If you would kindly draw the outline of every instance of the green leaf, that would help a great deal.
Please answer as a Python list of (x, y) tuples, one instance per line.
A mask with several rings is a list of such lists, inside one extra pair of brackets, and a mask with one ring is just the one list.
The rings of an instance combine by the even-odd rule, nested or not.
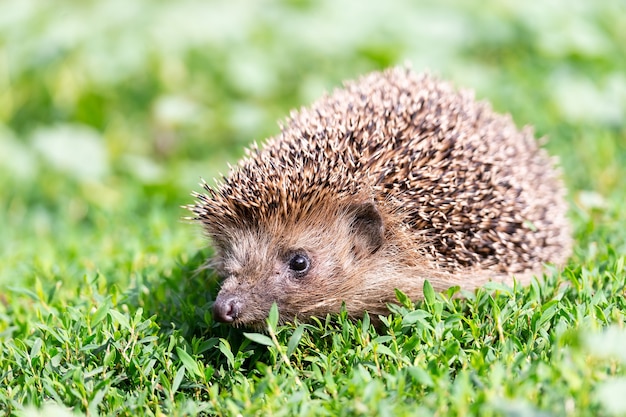
[(275, 330), (277, 327), (279, 317), (279, 313), (277, 304), (273, 303), (270, 309), (270, 310), (267, 321), (268, 325), (270, 329)]
[(43, 342), (41, 338), (36, 338), (31, 349), (30, 353), (30, 357), (33, 358), (37, 357), (39, 355)]
[(402, 325), (410, 325), (419, 322), (425, 326), (430, 327), (431, 326), (427, 319), (433, 315), (427, 311), (421, 309), (410, 311), (410, 312), (403, 316), (402, 321)]
[(115, 349), (111, 349), (106, 352), (103, 362), (103, 366), (111, 366), (115, 361), (117, 357), (117, 350)]
[(119, 324), (119, 326), (123, 329), (130, 331), (131, 329), (128, 317), (125, 315), (114, 309), (112, 309), (107, 312), (113, 321), (114, 324)]
[(424, 298), (427, 304), (431, 306), (434, 305), (435, 301), (435, 294), (434, 290), (432, 286), (428, 280), (424, 280), (423, 288)]
[(394, 356), (395, 358), (395, 354), (385, 345), (379, 344), (381, 345), (376, 345), (376, 347), (374, 350), (379, 353), (393, 358)]
[(368, 313), (366, 311), (365, 313), (362, 322), (361, 331), (364, 336), (368, 333), (370, 325), (370, 317)]
[(395, 293), (396, 297), (402, 306), (411, 309), (413, 308), (413, 303), (412, 301), (405, 293), (398, 289), (395, 289)]
[(262, 334), (256, 333), (249, 333), (243, 332), (244, 336), (254, 342), (262, 345), (269, 346), (274, 346), (274, 344), (271, 338)]
[(234, 368), (235, 364), (234, 356), (231, 350), (231, 347), (229, 343), (226, 339), (220, 338), (219, 349), (226, 358), (230, 368)]
[(37, 296), (39, 300), (45, 300), (44, 292), (42, 283), (39, 277), (37, 277), (35, 281), (35, 291)]
[(106, 316), (108, 312), (111, 307), (109, 301), (102, 303), (102, 305), (92, 314), (91, 319), (91, 329), (95, 329), (93, 328), (98, 325)]
[(430, 374), (424, 369), (418, 366), (411, 366), (407, 368), (407, 371), (412, 378), (418, 383), (430, 387), (434, 386), (434, 383)]
[(172, 393), (173, 393), (177, 392), (185, 374), (185, 369), (187, 369), (186, 365), (182, 365), (178, 370), (173, 380), (171, 389)]
[(203, 375), (199, 368), (197, 363), (187, 352), (179, 347), (176, 347), (176, 351), (179, 358), (187, 370), (191, 373), (198, 377), (202, 377)]
[(291, 356), (297, 347), (301, 339), (305, 326), (301, 324), (294, 331), (289, 340), (287, 347), (287, 353), (286, 353), (288, 357)]

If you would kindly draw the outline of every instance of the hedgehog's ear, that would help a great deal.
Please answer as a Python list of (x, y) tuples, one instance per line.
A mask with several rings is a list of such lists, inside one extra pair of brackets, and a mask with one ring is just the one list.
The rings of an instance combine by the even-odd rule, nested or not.
[(373, 202), (367, 202), (352, 205), (349, 211), (352, 217), (351, 225), (351, 229), (354, 236), (354, 251), (359, 256), (367, 256), (377, 251), (382, 246), (384, 235), (384, 226), (381, 215)]

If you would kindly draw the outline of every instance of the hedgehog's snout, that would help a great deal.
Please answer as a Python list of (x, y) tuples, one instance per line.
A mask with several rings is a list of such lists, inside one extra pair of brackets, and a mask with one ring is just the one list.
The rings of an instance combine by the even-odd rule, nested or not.
[(240, 316), (242, 306), (242, 302), (236, 295), (228, 294), (223, 294), (219, 293), (217, 298), (213, 306), (213, 317), (220, 322), (225, 323), (231, 323)]

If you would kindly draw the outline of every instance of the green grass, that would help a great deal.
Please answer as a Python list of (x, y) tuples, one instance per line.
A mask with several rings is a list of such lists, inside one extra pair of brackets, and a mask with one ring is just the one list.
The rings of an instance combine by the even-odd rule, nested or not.
[[(0, 23), (0, 414), (26, 416), (107, 415), (358, 415), (603, 416), (626, 415), (626, 208), (626, 6), (619, 2), (510, 2), (495, 0), (472, 4), (458, 0), (382, 3), (308, 1), (248, 2), (160, 1), (55, 2), (12, 0), (2, 6)], [(210, 306), (218, 285), (210, 272), (196, 272), (210, 253), (198, 227), (180, 220), (201, 176), (209, 180), (239, 158), (246, 144), (278, 133), (276, 121), (347, 79), (374, 69), (407, 62), (419, 71), (427, 68), (491, 101), (499, 112), (510, 112), (519, 125), (532, 124), (562, 165), (575, 233), (575, 251), (565, 271), (554, 271), (528, 287), (489, 286), (457, 298), (454, 289), (415, 303), (403, 298), (376, 329), (370, 316), (353, 323), (341, 315), (278, 328), (271, 316), (266, 334), (250, 334), (213, 323)]]

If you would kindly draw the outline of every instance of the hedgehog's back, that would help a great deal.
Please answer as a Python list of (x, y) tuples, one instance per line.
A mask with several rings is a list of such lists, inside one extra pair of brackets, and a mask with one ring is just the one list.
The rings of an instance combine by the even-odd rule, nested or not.
[[(531, 129), (518, 130), (509, 116), (494, 113), (488, 104), (476, 101), (468, 91), (455, 91), (450, 85), (423, 74), (416, 74), (407, 69), (395, 68), (382, 73), (373, 73), (320, 100), (310, 107), (292, 115), (281, 136), (270, 147), (290, 150), (307, 149), (324, 172), (356, 178), (360, 182), (371, 186), (380, 202), (391, 200), (416, 232), (416, 241), (423, 245), (424, 254), (438, 266), (450, 270), (473, 266), (505, 272), (519, 272), (537, 268), (544, 262), (563, 263), (570, 253), (570, 229), (566, 214), (565, 193), (552, 159), (538, 146)], [(317, 158), (320, 147), (326, 149), (322, 159)]]

